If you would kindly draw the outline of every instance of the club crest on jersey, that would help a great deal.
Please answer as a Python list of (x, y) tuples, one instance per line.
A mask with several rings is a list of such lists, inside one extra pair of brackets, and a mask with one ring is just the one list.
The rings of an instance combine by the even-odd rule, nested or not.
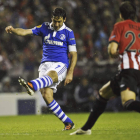
[(66, 38), (64, 34), (62, 34), (58, 37), (62, 40), (64, 40)]
[(63, 46), (63, 42), (56, 41), (52, 40), (49, 40), (50, 36), (50, 34), (48, 34), (48, 35), (44, 37), (44, 41), (47, 45), (48, 44), (54, 45)]

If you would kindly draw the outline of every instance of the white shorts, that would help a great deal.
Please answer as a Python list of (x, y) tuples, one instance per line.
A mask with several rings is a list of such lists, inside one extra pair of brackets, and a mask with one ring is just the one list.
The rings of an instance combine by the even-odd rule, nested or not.
[(58, 76), (58, 82), (53, 84), (50, 86), (48, 87), (51, 88), (52, 88), (54, 93), (56, 93), (57, 89), (57, 87), (61, 81), (62, 82), (66, 77), (67, 72), (67, 68), (65, 64), (60, 62), (44, 62), (46, 63), (42, 63), (39, 67), (38, 72), (39, 70), (39, 77), (46, 76), (48, 72), (52, 70), (57, 72)]

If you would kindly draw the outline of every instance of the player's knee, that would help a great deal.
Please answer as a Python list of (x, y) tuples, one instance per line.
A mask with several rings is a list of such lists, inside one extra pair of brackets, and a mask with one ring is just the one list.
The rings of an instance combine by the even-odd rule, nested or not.
[(53, 82), (58, 82), (58, 75), (56, 71), (50, 71), (46, 74), (52, 78)]
[(100, 90), (99, 88), (99, 93), (100, 95), (104, 95), (105, 93), (104, 94), (104, 89), (102, 87)]
[(134, 101), (135, 100), (131, 99), (127, 101), (123, 103), (122, 102), (123, 107), (128, 110), (132, 110), (131, 107), (131, 105)]
[(106, 94), (103, 89), (103, 88), (99, 90), (99, 93), (100, 97), (106, 98)]
[(107, 92), (109, 91), (103, 88), (102, 87), (99, 91), (100, 96), (106, 99), (109, 99), (111, 97), (110, 92)]

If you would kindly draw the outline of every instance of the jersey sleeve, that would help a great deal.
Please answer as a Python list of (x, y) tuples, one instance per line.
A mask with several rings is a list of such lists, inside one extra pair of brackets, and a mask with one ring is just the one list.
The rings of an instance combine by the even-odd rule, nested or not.
[(43, 23), (42, 25), (35, 26), (35, 27), (31, 29), (33, 33), (33, 35), (41, 36), (42, 35), (42, 31), (41, 31), (43, 27)]
[(75, 37), (73, 31), (71, 31), (70, 33), (69, 31), (68, 41), (68, 45), (76, 45)]
[(120, 43), (121, 35), (121, 26), (120, 28), (119, 24), (115, 24), (112, 32), (111, 33), (110, 37), (109, 38), (109, 43), (114, 42), (118, 43), (119, 44)]

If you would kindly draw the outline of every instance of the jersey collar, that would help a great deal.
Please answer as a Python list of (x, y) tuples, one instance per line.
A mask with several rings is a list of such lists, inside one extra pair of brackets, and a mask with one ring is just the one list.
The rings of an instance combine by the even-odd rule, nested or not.
[(50, 25), (49, 25), (51, 30), (54, 30), (53, 26), (52, 28), (52, 23), (51, 21)]
[[(60, 31), (62, 30), (67, 26), (63, 23), (62, 27), (57, 31)], [(51, 30), (55, 30), (54, 29), (51, 25), (52, 25), (52, 21), (50, 24), (50, 28)]]

